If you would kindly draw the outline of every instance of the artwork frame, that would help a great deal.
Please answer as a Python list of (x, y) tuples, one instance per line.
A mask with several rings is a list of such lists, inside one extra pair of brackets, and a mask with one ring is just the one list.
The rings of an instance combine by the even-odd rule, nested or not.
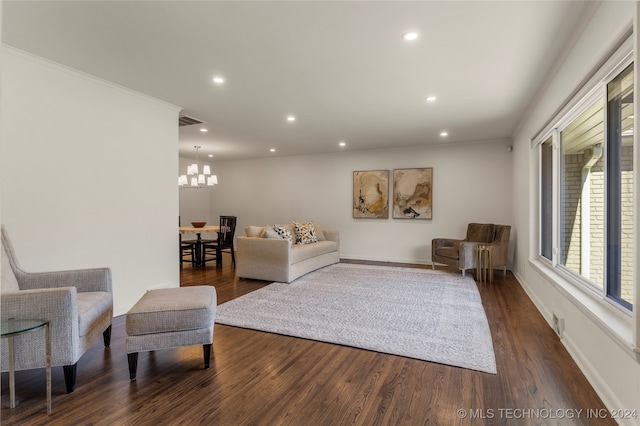
[(389, 219), (389, 188), (390, 170), (368, 170), (366, 171), (353, 171), (353, 200), (352, 204), (353, 218)]
[(415, 168), (393, 169), (393, 219), (430, 220), (433, 218), (433, 167), (427, 168)]

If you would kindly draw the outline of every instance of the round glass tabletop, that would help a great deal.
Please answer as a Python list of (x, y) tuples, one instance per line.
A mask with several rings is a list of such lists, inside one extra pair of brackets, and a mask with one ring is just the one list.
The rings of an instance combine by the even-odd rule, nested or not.
[(13, 319), (1, 320), (1, 336), (6, 337), (23, 333), (37, 329), (45, 325), (50, 321), (41, 319)]

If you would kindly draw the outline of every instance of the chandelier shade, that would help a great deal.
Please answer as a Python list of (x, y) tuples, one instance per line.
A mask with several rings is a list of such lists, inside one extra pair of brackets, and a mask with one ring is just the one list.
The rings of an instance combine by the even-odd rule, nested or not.
[(192, 188), (203, 188), (212, 187), (218, 183), (217, 176), (211, 173), (211, 167), (208, 165), (203, 165), (202, 173), (198, 173), (200, 169), (199, 164), (199, 150), (202, 146), (193, 146), (196, 150), (196, 163), (192, 164), (187, 167), (187, 173), (179, 176), (178, 179), (178, 184), (181, 189)]

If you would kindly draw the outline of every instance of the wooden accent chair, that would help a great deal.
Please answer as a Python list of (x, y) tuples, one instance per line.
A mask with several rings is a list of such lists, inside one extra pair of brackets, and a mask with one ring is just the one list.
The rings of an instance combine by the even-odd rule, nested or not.
[[(110, 269), (104, 268), (51, 272), (29, 273), (22, 270), (16, 258), (14, 250), (3, 225), (1, 230), (2, 250), (0, 313), (3, 320), (11, 318), (32, 318), (50, 320), (51, 344), (51, 367), (63, 366), (67, 392), (72, 392), (75, 386), (77, 363), (79, 359), (102, 334), (105, 347), (110, 346), (113, 311), (113, 296)], [(44, 329), (34, 332), (22, 335), (14, 340), (15, 370), (45, 368), (45, 344)], [(1, 339), (1, 363), (2, 371), (9, 371), (7, 339)]]
[[(182, 268), (184, 262), (192, 263), (191, 264), (194, 268), (196, 264), (196, 258), (195, 254), (196, 246), (196, 240), (183, 240), (181, 232), (179, 234), (180, 262), (180, 268)], [(181, 219), (179, 215), (179, 226), (181, 226)]]
[(195, 253), (196, 247), (196, 240), (190, 240), (182, 241), (182, 234), (179, 234), (180, 256), (180, 268), (182, 268), (184, 262), (191, 263), (192, 267), (195, 267), (196, 261), (196, 257)]
[[(216, 266), (222, 266), (222, 259), (221, 255), (223, 250), (229, 250), (231, 254), (233, 267), (236, 267), (235, 259), (234, 238), (237, 219), (235, 216), (220, 216), (220, 228), (217, 240), (211, 241), (208, 240), (203, 242), (203, 258), (204, 262), (215, 260), (216, 262)], [(208, 255), (215, 254), (215, 257), (207, 257)]]
[(463, 240), (458, 239), (438, 238), (432, 240), (432, 268), (435, 269), (435, 263), (439, 263), (456, 267), (461, 270), (463, 277), (467, 269), (475, 269), (477, 265), (477, 248), (478, 244), (490, 245), (494, 246), (493, 251), (493, 267), (502, 267), (505, 275), (507, 264), (510, 233), (511, 226), (507, 225), (469, 223), (466, 236)]

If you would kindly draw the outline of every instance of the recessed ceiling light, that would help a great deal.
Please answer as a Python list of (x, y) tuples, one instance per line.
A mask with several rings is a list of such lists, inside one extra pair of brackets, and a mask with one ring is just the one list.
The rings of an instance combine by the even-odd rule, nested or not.
[(344, 147), (346, 146), (346, 142), (342, 141), (340, 143), (339, 141), (339, 145), (340, 147)]
[(216, 76), (212, 79), (214, 83), (219, 84), (223, 84), (225, 80), (223, 79), (225, 78), (218, 76)]
[(270, 152), (274, 152), (277, 150), (275, 148), (271, 148), (270, 151)]
[(292, 122), (294, 122), (296, 119), (296, 117), (292, 115), (288, 115), (290, 116), (287, 116), (287, 121)]
[(208, 154), (209, 159), (210, 158), (213, 158), (214, 155), (212, 154)]
[(413, 32), (407, 32), (403, 34), (402, 35), (402, 39), (406, 41), (412, 41), (418, 38), (418, 34), (419, 33), (411, 31)]
[(433, 102), (437, 99), (436, 96), (431, 95), (431, 96), (426, 97), (425, 100), (428, 102)]
[(446, 137), (448, 136), (448, 132), (444, 131), (443, 130), (440, 134), (441, 137)]
[(201, 132), (205, 133), (209, 130), (205, 128), (200, 128), (200, 132)]

